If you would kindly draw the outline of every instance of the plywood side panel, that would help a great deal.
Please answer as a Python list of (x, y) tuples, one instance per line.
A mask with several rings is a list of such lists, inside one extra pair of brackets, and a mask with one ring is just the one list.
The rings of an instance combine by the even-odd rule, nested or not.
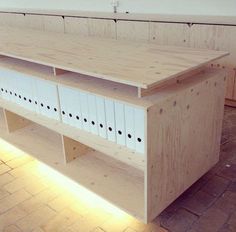
[(28, 15), (28, 13), (25, 17), (25, 24), (26, 28), (29, 28), (39, 30), (44, 30), (44, 16), (40, 15)]
[(196, 48), (200, 48), (216, 50), (220, 50), (229, 51), (230, 55), (221, 60), (220, 64), (231, 68), (235, 67), (236, 63), (234, 56), (236, 59), (236, 48), (234, 48), (236, 44), (235, 40), (234, 39), (236, 35), (236, 27), (231, 26), (215, 25), (194, 25), (191, 27), (190, 42), (190, 46)]
[(88, 21), (89, 35), (92, 36), (102, 37), (106, 38), (110, 38), (115, 39), (116, 37), (116, 24), (114, 20), (99, 19), (95, 19), (89, 18)]
[(236, 100), (236, 76), (235, 74), (234, 83), (233, 94), (233, 98), (232, 98), (235, 102)]
[(234, 94), (236, 97), (235, 90), (236, 92), (235, 83), (235, 70), (231, 69), (229, 71), (228, 69), (228, 74), (226, 88), (226, 96), (224, 96), (228, 99), (234, 99)]
[(65, 33), (72, 34), (77, 34), (83, 36), (88, 36), (89, 32), (88, 25), (88, 19), (86, 18), (67, 17), (66, 17), (64, 18), (65, 26)]
[[(154, 218), (185, 190), (205, 173), (218, 161), (223, 113), (225, 81), (223, 77), (224, 73), (221, 72), (217, 74), (212, 74), (207, 77), (201, 78), (199, 82), (189, 86), (183, 90), (179, 91), (174, 91), (173, 95), (154, 107), (150, 108), (148, 115), (148, 154), (147, 183), (148, 208), (147, 217), (149, 222)], [(180, 85), (184, 86), (184, 82)]]
[(167, 45), (182, 46), (187, 47), (189, 46), (190, 34), (190, 27), (186, 24), (168, 23), (150, 22), (150, 41), (156, 43), (160, 45)]
[(236, 33), (236, 26), (212, 25), (194, 25), (191, 27), (190, 46), (196, 48), (203, 48), (217, 50), (222, 50), (229, 51), (230, 55), (215, 62), (213, 64), (218, 67), (227, 69), (228, 73), (226, 93), (226, 99), (234, 99), (236, 89), (235, 86), (235, 79), (236, 57), (236, 39), (235, 41)]
[(60, 32), (64, 33), (64, 20), (62, 16), (43, 16), (44, 28), (45, 31)]
[(226, 93), (225, 98), (228, 99), (233, 99), (234, 92), (235, 88), (234, 89), (235, 84), (236, 70), (236, 69), (232, 68), (229, 68), (224, 65), (221, 65), (221, 60), (219, 60), (209, 65), (209, 67), (211, 67), (215, 69), (224, 70), (226, 71), (227, 78), (226, 83)]
[(128, 21), (127, 21), (117, 21), (117, 39), (139, 41), (149, 41), (149, 23), (147, 22)]
[(236, 66), (236, 50), (234, 47), (236, 46), (235, 39), (233, 43), (231, 38), (235, 38), (236, 34), (236, 27), (230, 26), (225, 26), (219, 25), (218, 24), (215, 38), (215, 45), (214, 49), (217, 50), (225, 49), (223, 50), (228, 51), (230, 52), (229, 56), (223, 58), (219, 60), (218, 60), (217, 64), (223, 66), (224, 66), (228, 69), (234, 69)]
[[(195, 24), (191, 26), (190, 41), (190, 46), (193, 47), (198, 48), (215, 49), (217, 44), (216, 39), (218, 29), (217, 25), (199, 25)], [(224, 36), (222, 37), (225, 37), (221, 39), (223, 39), (226, 37)], [(218, 40), (222, 38), (217, 38)]]
[(234, 68), (236, 69), (236, 26), (230, 26), (232, 27), (228, 27), (230, 32), (228, 35), (229, 37), (229, 46), (230, 56), (226, 59), (230, 61), (230, 65)]
[(6, 13), (0, 13), (0, 25), (3, 26), (9, 26), (24, 27), (25, 25), (25, 18), (24, 14), (20, 14)]

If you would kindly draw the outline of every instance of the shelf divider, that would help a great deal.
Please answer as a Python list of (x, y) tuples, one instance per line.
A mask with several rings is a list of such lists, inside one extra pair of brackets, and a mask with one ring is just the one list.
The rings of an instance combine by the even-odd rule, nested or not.
[(29, 120), (5, 109), (4, 110), (4, 116), (7, 128), (8, 133), (11, 133), (15, 131), (23, 128), (26, 127), (31, 124), (31, 121)]
[(80, 156), (85, 155), (90, 151), (94, 151), (91, 148), (83, 144), (68, 137), (63, 135), (61, 135), (63, 148), (64, 158), (64, 162), (67, 163), (75, 159)]

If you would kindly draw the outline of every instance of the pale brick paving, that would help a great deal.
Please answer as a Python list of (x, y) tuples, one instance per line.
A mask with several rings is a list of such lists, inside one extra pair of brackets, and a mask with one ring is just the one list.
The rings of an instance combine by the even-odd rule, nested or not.
[(236, 232), (236, 109), (226, 107), (225, 112), (222, 141), (220, 162), (183, 194), (158, 217), (151, 223), (146, 225), (125, 214), (116, 214), (98, 206), (85, 204), (79, 197), (75, 196), (66, 189), (49, 180), (46, 175), (48, 173), (40, 171), (38, 163), (25, 153), (11, 146), (4, 146), (4, 142), (0, 140), (0, 232), (168, 232)]

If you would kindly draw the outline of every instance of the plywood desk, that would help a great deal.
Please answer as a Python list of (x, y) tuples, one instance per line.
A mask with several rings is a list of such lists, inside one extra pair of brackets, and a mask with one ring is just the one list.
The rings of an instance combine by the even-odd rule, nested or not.
[(0, 105), (2, 110), (0, 115), (1, 137), (31, 154), (132, 215), (145, 222), (151, 221), (164, 209), (218, 161), (224, 100), (225, 72), (207, 68), (207, 64), (228, 54), (227, 52), (158, 46), (150, 43), (138, 43), (78, 36), (22, 29), (0, 27), (0, 84), (1, 94)]

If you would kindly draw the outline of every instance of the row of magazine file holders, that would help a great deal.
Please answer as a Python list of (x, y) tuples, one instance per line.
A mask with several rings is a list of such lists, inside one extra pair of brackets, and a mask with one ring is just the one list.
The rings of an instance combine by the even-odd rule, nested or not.
[(14, 71), (6, 70), (0, 70), (0, 77), (1, 97), (6, 100), (13, 102), (29, 110), (53, 119), (58, 120), (77, 128), (87, 131), (116, 143), (127, 147), (134, 150), (139, 153), (144, 153), (145, 145), (144, 137), (145, 131), (144, 127), (145, 117), (145, 113), (143, 109), (124, 104), (120, 102), (76, 89), (57, 84), (46, 80), (33, 78)]

